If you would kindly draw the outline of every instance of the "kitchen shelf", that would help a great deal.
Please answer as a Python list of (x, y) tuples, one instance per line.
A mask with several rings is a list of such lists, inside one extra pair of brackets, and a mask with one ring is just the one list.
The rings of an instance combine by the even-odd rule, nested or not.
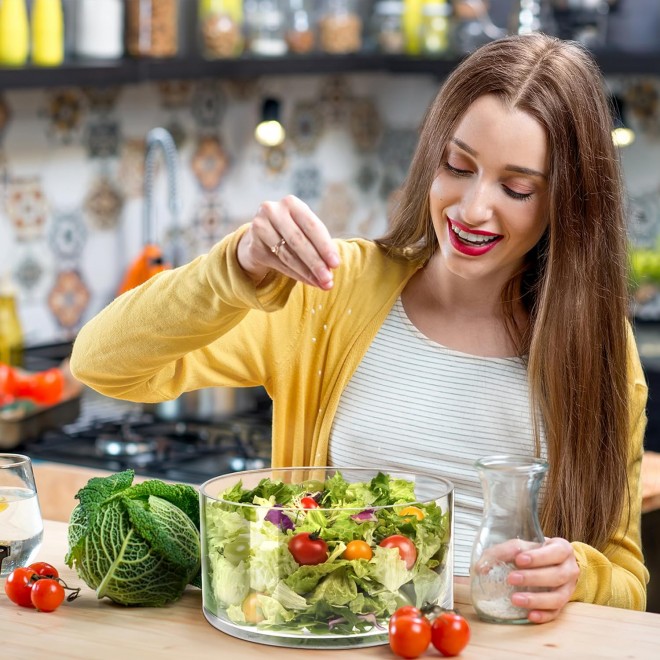
[[(118, 61), (92, 61), (72, 60), (59, 67), (47, 68), (29, 66), (17, 68), (0, 68), (0, 91), (10, 89), (73, 86), (102, 86), (172, 79), (229, 78), (251, 78), (263, 76), (347, 74), (377, 72), (399, 74), (423, 74), (443, 78), (458, 64), (460, 58), (444, 59), (366, 53), (340, 56), (321, 54), (275, 58), (242, 57), (237, 59), (208, 61), (196, 55), (162, 60), (146, 60), (125, 59)], [(637, 54), (614, 51), (596, 52), (596, 58), (604, 74), (658, 74), (660, 70), (660, 52)]]

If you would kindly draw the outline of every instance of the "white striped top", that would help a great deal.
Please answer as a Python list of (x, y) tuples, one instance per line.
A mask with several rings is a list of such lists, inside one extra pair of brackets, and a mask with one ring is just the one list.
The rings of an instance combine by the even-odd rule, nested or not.
[(407, 317), (399, 298), (370, 346), (341, 397), (331, 431), (329, 450), (329, 465), (367, 467), (382, 470), (416, 470), (436, 473), (454, 483), (454, 574), (468, 575), (472, 547), (481, 519), (483, 505), (482, 488), (473, 463), (478, 459), (491, 454), (534, 455), (534, 446), (526, 369), (521, 359), (474, 356), (444, 347), (423, 335)]

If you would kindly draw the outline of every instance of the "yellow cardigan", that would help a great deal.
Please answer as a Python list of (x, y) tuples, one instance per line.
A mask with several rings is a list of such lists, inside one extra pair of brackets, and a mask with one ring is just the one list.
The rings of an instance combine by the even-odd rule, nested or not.
[[(389, 258), (372, 242), (360, 239), (337, 242), (342, 264), (335, 273), (335, 285), (329, 292), (301, 285), (283, 276), (274, 276), (256, 288), (241, 269), (235, 256), (241, 230), (225, 238), (209, 253), (175, 270), (164, 272), (117, 299), (82, 328), (75, 343), (71, 363), (72, 372), (80, 380), (106, 396), (141, 402), (155, 402), (172, 399), (184, 392), (205, 387), (263, 385), (273, 400), (273, 466), (326, 465), (331, 424), (340, 396), (392, 306), (417, 266), (409, 261)], [(640, 536), (641, 485), (639, 477), (642, 453), (647, 389), (632, 335), (630, 342), (630, 379), (632, 391), (629, 478), (632, 505), (629, 528), (624, 528), (627, 512), (604, 554), (583, 543), (573, 543), (581, 572), (573, 600), (644, 610), (648, 572), (643, 564)]]

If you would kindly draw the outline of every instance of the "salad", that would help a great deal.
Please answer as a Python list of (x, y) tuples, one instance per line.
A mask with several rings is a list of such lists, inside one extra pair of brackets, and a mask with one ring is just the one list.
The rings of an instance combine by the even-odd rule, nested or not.
[(206, 499), (203, 512), (206, 570), (204, 590), (205, 609), (234, 624), (290, 633), (348, 635), (386, 631), (387, 619), (399, 607), (410, 604), (420, 607), (444, 597), (448, 577), (446, 569), (450, 550), (451, 525), (450, 510), (443, 511), (435, 501), (416, 502), (414, 482), (378, 472), (370, 481), (349, 483), (338, 470), (324, 481), (309, 480), (301, 483), (291, 483), (263, 478), (254, 489), (246, 489), (240, 481), (218, 494), (218, 500)]

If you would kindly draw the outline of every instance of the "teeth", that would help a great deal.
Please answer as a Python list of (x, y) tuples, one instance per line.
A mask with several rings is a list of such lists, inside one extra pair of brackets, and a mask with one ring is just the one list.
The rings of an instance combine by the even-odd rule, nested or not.
[(457, 227), (452, 224), (451, 229), (461, 238), (470, 242), (479, 244), (483, 244), (491, 242), (498, 237), (485, 237), (487, 236), (473, 234), (457, 228)]

